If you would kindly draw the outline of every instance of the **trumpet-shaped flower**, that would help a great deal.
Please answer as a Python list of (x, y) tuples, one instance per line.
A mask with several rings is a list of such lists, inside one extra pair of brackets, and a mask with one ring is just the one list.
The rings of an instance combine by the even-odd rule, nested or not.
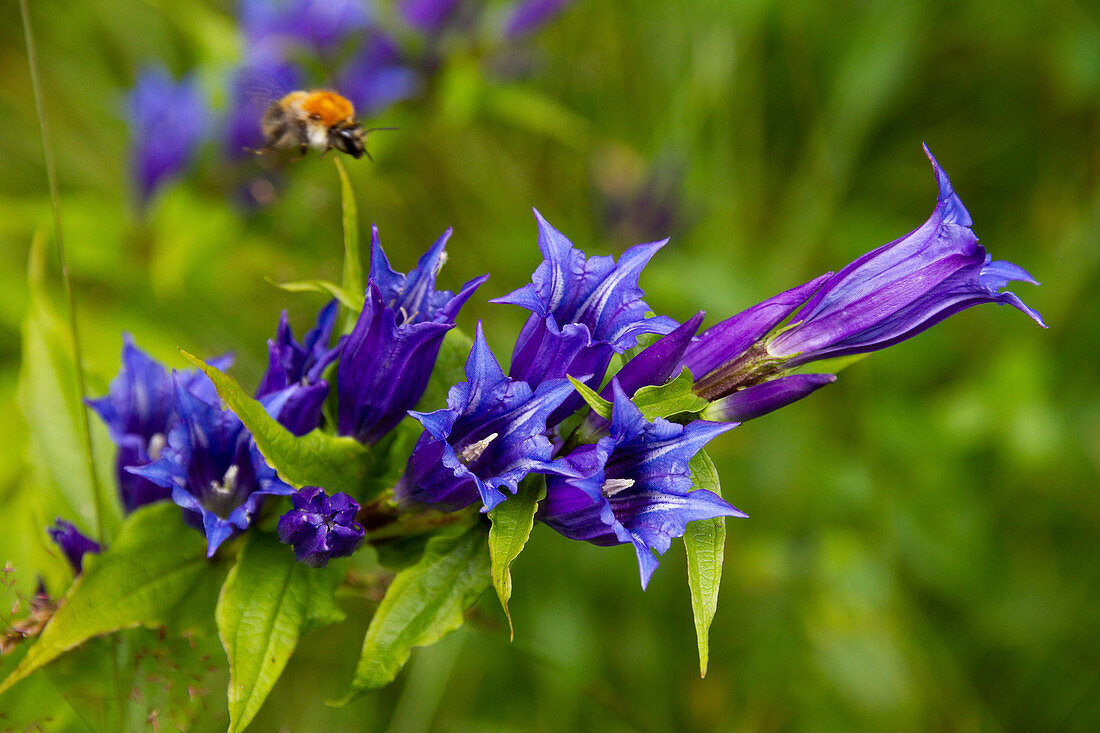
[(269, 339), (269, 365), (256, 394), (275, 418), (296, 435), (303, 435), (320, 426), (323, 402), (328, 393), (329, 384), (321, 378), (325, 370), (339, 355), (342, 344), (330, 349), (329, 344), (338, 308), (338, 302), (333, 300), (320, 311), (315, 328), (308, 332), (300, 345), (294, 338), (285, 311), (281, 315), (275, 339)]
[(825, 358), (874, 351), (905, 340), (957, 312), (985, 302), (1013, 305), (1044, 327), (1041, 316), (1010, 292), (999, 292), (1014, 280), (1038, 284), (1024, 269), (1005, 261), (993, 261), (971, 229), (972, 220), (938, 162), (925, 147), (939, 186), (938, 202), (930, 218), (920, 227), (901, 238), (865, 254), (828, 279), (800, 311), (794, 324), (767, 342), (767, 353), (793, 366)]
[[(829, 273), (778, 295), (703, 332), (685, 353), (684, 362), (696, 377), (695, 392), (713, 402), (705, 417), (743, 421), (781, 407), (805, 396), (832, 380), (828, 374), (789, 375), (792, 369), (816, 360), (872, 352), (908, 339), (953, 314), (980, 303), (1008, 304), (1017, 308), (1045, 327), (1040, 316), (1011, 292), (1000, 292), (1013, 280), (1036, 283), (1027, 272), (1012, 263), (992, 260), (971, 229), (972, 220), (941, 167), (925, 146), (940, 188), (937, 204), (930, 218), (918, 229), (855, 260), (836, 274)], [(797, 310), (790, 325), (778, 326)]]
[[(106, 424), (111, 438), (118, 448), (116, 459), (116, 476), (124, 509), (128, 512), (151, 502), (169, 498), (170, 490), (125, 470), (130, 466), (141, 466), (159, 457), (164, 447), (175, 404), (172, 378), (164, 366), (135, 346), (132, 336), (124, 332), (120, 371), (110, 383), (108, 394), (100, 398), (88, 400), (88, 404)], [(191, 369), (176, 373), (181, 387), (205, 401), (213, 403), (218, 399), (213, 384), (200, 371)], [(225, 356), (210, 362), (220, 369), (228, 368), (232, 361), (231, 357)]]
[(372, 231), (371, 273), (363, 310), (345, 343), (337, 371), (337, 389), (339, 406), (338, 432), (373, 444), (396, 426), (424, 393), (446, 331), (454, 327), (457, 312), (488, 275), (469, 280), (457, 294), (435, 290), (436, 277), (445, 260), (445, 246), (452, 230), (447, 230), (420, 259), (416, 268), (405, 276), (392, 269), (381, 247), (376, 226)]
[(525, 382), (507, 378), (487, 345), (479, 322), (472, 350), (465, 366), (467, 381), (450, 388), (447, 407), (430, 413), (410, 412), (425, 428), (409, 459), (405, 472), (393, 491), (399, 500), (415, 502), (446, 511), (453, 511), (480, 501), (487, 512), (506, 498), (502, 489), (514, 494), (520, 481), (531, 472), (553, 473), (563, 469), (562, 463), (550, 461), (553, 446), (545, 434), (547, 418), (574, 389), (566, 379), (548, 380), (534, 390)]
[(208, 556), (212, 556), (224, 541), (239, 531), (247, 530), (265, 495), (286, 495), (294, 492), (293, 488), (279, 479), (274, 470), (265, 461), (238, 417), (233, 413), (201, 399), (184, 387), (177, 375), (175, 382), (175, 418), (168, 432), (167, 443), (159, 459), (141, 467), (130, 467), (129, 471), (171, 491), (171, 499), (183, 509), (186, 521), (203, 530), (208, 542)]
[(356, 520), (356, 515), (360, 508), (359, 504), (347, 494), (340, 492), (328, 497), (319, 487), (306, 487), (291, 495), (292, 509), (280, 518), (277, 529), (281, 542), (293, 546), (297, 559), (310, 567), (323, 567), (333, 558), (350, 556), (364, 540), (365, 532)]
[(631, 543), (636, 551), (643, 590), (659, 563), (656, 556), (668, 550), (672, 538), (683, 536), (687, 522), (722, 516), (747, 516), (707, 489), (693, 489), (688, 462), (712, 438), (736, 425), (698, 420), (682, 426), (662, 419), (647, 421), (614, 380), (613, 412), (609, 435), (573, 451), (565, 460), (575, 475), (549, 476), (546, 499), (540, 505), (538, 518), (565, 536), (603, 546)]
[(102, 549), (99, 543), (85, 536), (70, 522), (57, 518), (54, 525), (46, 529), (48, 535), (65, 556), (75, 574), (79, 574), (82, 570), (82, 561), (85, 554), (89, 553), (98, 554)]
[[(638, 336), (649, 333), (667, 334), (678, 325), (666, 316), (646, 318), (649, 307), (642, 299), (644, 294), (638, 284), (641, 271), (651, 258), (668, 240), (637, 245), (625, 251), (617, 263), (611, 256), (587, 257), (535, 210), (539, 231), (538, 243), (544, 259), (533, 275), (531, 283), (490, 302), (513, 304), (532, 311), (514, 347), (510, 376), (536, 386), (545, 380), (572, 375), (596, 388), (602, 381), (613, 354), (622, 353), (635, 345)], [(564, 417), (581, 403), (578, 395), (569, 399), (551, 422)]]

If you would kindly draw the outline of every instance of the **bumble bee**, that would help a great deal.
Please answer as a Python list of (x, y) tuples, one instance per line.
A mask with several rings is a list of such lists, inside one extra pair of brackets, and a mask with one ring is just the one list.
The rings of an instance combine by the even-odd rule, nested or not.
[(355, 118), (354, 106), (348, 99), (331, 90), (292, 91), (267, 106), (260, 121), (265, 143), (259, 153), (283, 149), (298, 149), (303, 156), (311, 148), (324, 153), (333, 148), (357, 159), (365, 155), (373, 161), (365, 146), (367, 134), (377, 130), (388, 130), (397, 128), (373, 128), (365, 130)]

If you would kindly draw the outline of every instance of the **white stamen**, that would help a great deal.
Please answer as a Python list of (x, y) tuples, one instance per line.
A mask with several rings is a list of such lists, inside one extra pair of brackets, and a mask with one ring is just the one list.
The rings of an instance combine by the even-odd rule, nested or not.
[(160, 457), (160, 455), (166, 445), (166, 438), (164, 434), (157, 432), (148, 440), (147, 452), (151, 460), (155, 460)]
[(619, 479), (607, 479), (603, 484), (601, 488), (601, 492), (604, 496), (609, 498), (634, 485), (635, 479)]
[(214, 492), (221, 495), (225, 495), (233, 493), (236, 488), (239, 468), (236, 464), (232, 464), (227, 470), (221, 482), (216, 481), (212, 483), (212, 488)]
[(488, 447), (500, 434), (494, 432), (482, 440), (468, 446), (463, 449), (458, 457), (463, 463), (468, 464), (478, 459)]

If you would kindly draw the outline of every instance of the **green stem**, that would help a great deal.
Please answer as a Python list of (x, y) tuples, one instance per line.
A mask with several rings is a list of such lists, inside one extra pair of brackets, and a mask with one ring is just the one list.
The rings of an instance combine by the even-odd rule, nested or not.
[(76, 304), (63, 240), (60, 203), (55, 165), (49, 140), (48, 126), (39, 79), (36, 49), (27, 0), (20, 0), (28, 60), (39, 125), (46, 171), (52, 204), (57, 254), (68, 308), (70, 336), (72, 343), (80, 405), (79, 418), (86, 456), (86, 464), (94, 496), (95, 521), (97, 538), (104, 543), (107, 539), (104, 526), (103, 494), (95, 467), (88, 411), (85, 401), (86, 386)]
[[(51, 199), (57, 252), (68, 309), (68, 320), (74, 358), (80, 408), (78, 412), (86, 456), (86, 465), (93, 492), (96, 533), (100, 542), (106, 542), (103, 505), (103, 493), (95, 466), (88, 408), (85, 398), (87, 394), (76, 305), (71, 276), (66, 256), (62, 231), (60, 199), (55, 164), (49, 139), (48, 124), (42, 96), (34, 34), (27, 0), (19, 0), (30, 75), (40, 131), (44, 160)], [(110, 706), (119, 730), (125, 730), (125, 699), (120, 688), (120, 673), (117, 654), (118, 644), (115, 638), (110, 661), (110, 671), (117, 710)]]

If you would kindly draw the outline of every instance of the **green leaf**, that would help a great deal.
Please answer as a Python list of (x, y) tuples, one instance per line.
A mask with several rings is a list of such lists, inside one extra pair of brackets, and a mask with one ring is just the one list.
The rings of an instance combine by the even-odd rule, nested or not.
[(453, 328), (446, 333), (427, 387), (417, 405), (418, 410), (431, 411), (445, 407), (448, 393), (451, 387), (466, 380), (465, 371), (465, 363), (471, 350), (473, 342), (470, 336), (458, 328)]
[[(38, 503), (42, 510), (62, 514), (89, 532), (96, 528), (95, 490), (89, 470), (82, 403), (69, 329), (50, 306), (45, 284), (46, 239), (40, 235), (35, 237), (30, 254), (28, 272), (30, 302), (23, 328), (23, 349), (17, 399), (28, 426), (28, 455), (42, 491), (47, 493)], [(88, 424), (96, 451), (97, 479), (101, 487), (113, 485), (113, 449), (103, 424), (94, 418)], [(121, 513), (117, 500), (108, 500), (102, 507), (104, 525), (109, 533), (119, 525)]]
[[(698, 520), (688, 523), (683, 539), (687, 555), (688, 578), (698, 645), (701, 677), (706, 677), (709, 660), (709, 629), (716, 610), (724, 556), (725, 531), (724, 516), (710, 519)], [(717, 470), (707, 453), (700, 451), (689, 463), (694, 489), (707, 489), (721, 496)]]
[(363, 291), (350, 291), (334, 283), (324, 280), (306, 280), (280, 283), (270, 278), (264, 278), (272, 285), (289, 292), (315, 292), (336, 298), (343, 306), (356, 315), (361, 312), (364, 302)]
[(585, 401), (594, 412), (605, 419), (610, 420), (612, 413), (612, 403), (602, 398), (599, 394), (583, 383), (571, 376), (566, 375), (570, 381)]
[(260, 403), (246, 394), (234, 379), (183, 350), (184, 356), (204, 372), (213, 382), (221, 398), (240, 418), (253, 435), (259, 450), (285, 481), (297, 487), (310, 485), (323, 487), (330, 493), (345, 491), (361, 501), (367, 501), (379, 493), (383, 487), (370, 479), (375, 464), (369, 448), (351, 438), (327, 434), (318, 429), (300, 437), (294, 435), (270, 416)]
[(243, 730), (255, 716), (278, 679), (295, 649), (300, 636), (308, 630), (341, 621), (344, 615), (335, 602), (335, 592), (343, 577), (344, 563), (332, 562), (324, 569), (313, 569), (297, 561), (291, 549), (269, 533), (253, 531), (242, 549), (237, 563), (229, 573), (218, 600), (216, 615), (219, 636), (231, 666), (228, 696), (230, 732)]
[(689, 370), (685, 367), (678, 376), (663, 385), (641, 387), (634, 395), (632, 400), (639, 408), (647, 420), (651, 421), (658, 417), (665, 418), (682, 413), (697, 413), (706, 408), (709, 402), (695, 394), (692, 390), (694, 380)]
[(538, 504), (546, 495), (545, 480), (540, 476), (533, 476), (520, 484), (517, 494), (498, 505), (488, 514), (492, 522), (488, 540), (491, 568), (491, 578), (501, 604), (509, 623), (510, 639), (515, 637), (508, 604), (512, 591), (510, 566), (523, 549), (531, 533)]
[(218, 566), (206, 560), (206, 544), (201, 533), (189, 527), (181, 520), (179, 507), (169, 502), (160, 502), (140, 508), (129, 515), (113, 545), (101, 555), (85, 555), (84, 572), (73, 583), (53, 617), (17, 668), (0, 686), (0, 694), (17, 682), (93, 636), (136, 626), (158, 627), (172, 622), (177, 607), (191, 595), (207, 575), (219, 572)]
[(462, 625), (465, 611), (472, 606), (490, 585), (489, 564), (484, 526), (479, 523), (469, 527), (448, 530), (432, 538), (419, 562), (396, 575), (369, 625), (349, 695), (336, 704), (346, 704), (363, 693), (389, 684), (405, 664), (413, 647), (433, 644)]
[[(339, 157), (333, 157), (340, 178), (343, 216), (344, 261), (343, 276), (343, 291), (349, 294), (361, 294), (365, 292), (365, 287), (359, 243), (359, 222), (356, 202), (350, 180)], [(358, 312), (349, 313), (345, 325), (345, 332), (349, 332), (354, 325)], [(360, 311), (363, 305), (360, 299)]]

